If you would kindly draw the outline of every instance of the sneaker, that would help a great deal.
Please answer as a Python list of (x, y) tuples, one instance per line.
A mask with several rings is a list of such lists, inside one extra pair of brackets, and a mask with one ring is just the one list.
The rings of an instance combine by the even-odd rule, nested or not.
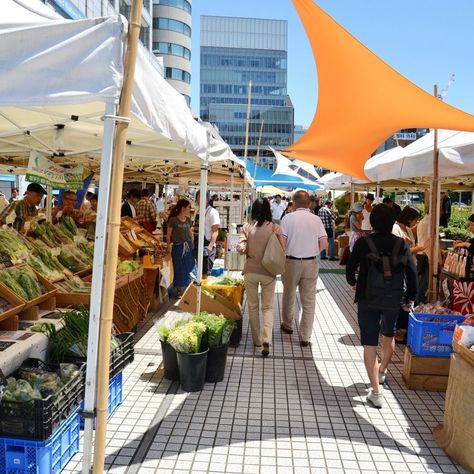
[(263, 343), (263, 348), (261, 352), (263, 358), (264, 358), (268, 357), (269, 353), (269, 344), (267, 343)]
[(331, 257), (330, 256), (329, 261), (335, 261), (339, 260), (339, 259), (335, 257)]
[(387, 370), (386, 370), (382, 372), (379, 372), (379, 384), (381, 385), (385, 384), (387, 374)]
[(320, 260), (328, 260), (328, 257), (320, 257)]
[(293, 334), (293, 329), (289, 328), (283, 324), (281, 324), (281, 330), (286, 333), (289, 334)]
[(302, 341), (304, 340), (300, 341), (300, 346), (303, 347), (307, 347), (311, 346), (311, 342), (309, 341)]
[(375, 393), (371, 390), (369, 394), (367, 397), (367, 401), (369, 405), (377, 409), (381, 409), (383, 405), (383, 394), (381, 393)]

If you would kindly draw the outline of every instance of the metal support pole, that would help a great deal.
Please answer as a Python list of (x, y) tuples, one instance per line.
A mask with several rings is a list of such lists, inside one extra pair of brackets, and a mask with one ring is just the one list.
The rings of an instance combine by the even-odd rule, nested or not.
[(376, 188), (376, 204), (379, 204), (380, 202), (380, 192), (381, 186), (380, 188), (380, 183), (377, 183)]
[(353, 182), (351, 181), (350, 187), (350, 191), (351, 197), (350, 195), (351, 201), (351, 208), (354, 205), (355, 201), (355, 186)]
[(106, 241), (106, 231), (109, 209), (109, 200), (111, 184), (111, 176), (112, 172), (116, 106), (115, 102), (107, 102), (104, 120), (104, 132), (102, 141), (101, 178), (99, 184), (99, 194), (94, 253), (89, 324), (86, 379), (84, 405), (84, 411), (85, 416), (83, 464), (82, 469), (83, 474), (89, 474), (91, 468), (93, 433), (93, 417), (95, 413), (95, 398), (100, 314), (105, 269), (104, 265)]
[(207, 186), (209, 162), (210, 132), (208, 132), (208, 149), (205, 161), (201, 164), (200, 189), (199, 216), (198, 253), (198, 268), (196, 285), (197, 283), (197, 290), (196, 313), (200, 313), (203, 267), (204, 241), (206, 209), (206, 202)]

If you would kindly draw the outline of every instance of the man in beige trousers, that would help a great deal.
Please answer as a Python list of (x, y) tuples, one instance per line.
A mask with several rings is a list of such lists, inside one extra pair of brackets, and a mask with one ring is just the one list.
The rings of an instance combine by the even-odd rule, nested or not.
[(309, 211), (310, 197), (306, 191), (297, 191), (293, 197), (295, 211), (284, 216), (281, 225), (283, 240), (286, 250), (286, 259), (285, 272), (282, 276), (282, 281), (284, 286), (281, 330), (289, 334), (293, 334), (293, 326), (295, 311), (296, 289), (299, 289), (302, 311), (300, 323), (300, 345), (304, 347), (310, 345), (315, 309), (316, 289), (319, 267), (317, 255), (328, 248), (328, 241), (326, 232), (321, 219)]

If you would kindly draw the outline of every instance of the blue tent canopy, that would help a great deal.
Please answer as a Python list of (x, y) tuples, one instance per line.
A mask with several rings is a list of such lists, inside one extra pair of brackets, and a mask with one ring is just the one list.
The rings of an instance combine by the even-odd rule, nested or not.
[[(273, 176), (273, 171), (254, 164), (254, 163), (247, 159), (246, 164), (246, 168), (252, 178), (255, 176), (255, 186), (258, 187), (270, 185), (277, 187), (292, 188), (292, 189), (299, 188), (310, 190), (316, 190), (321, 189), (321, 186), (317, 184), (308, 184), (303, 179), (293, 176), (277, 175)], [(255, 165), (256, 167), (256, 174), (255, 171)]]

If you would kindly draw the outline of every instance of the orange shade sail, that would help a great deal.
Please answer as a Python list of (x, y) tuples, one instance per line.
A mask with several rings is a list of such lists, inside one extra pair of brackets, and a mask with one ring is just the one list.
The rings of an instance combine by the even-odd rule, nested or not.
[(283, 152), (289, 157), (316, 164), (322, 167), (364, 179), (364, 164), (377, 147), (401, 128), (441, 128), (455, 130), (474, 131), (474, 116), (446, 104), (420, 88), (392, 68), (368, 49), (311, 0), (293, 0), (310, 41), (317, 67), (318, 81), (318, 103), (316, 113), (308, 130), (302, 138)]

